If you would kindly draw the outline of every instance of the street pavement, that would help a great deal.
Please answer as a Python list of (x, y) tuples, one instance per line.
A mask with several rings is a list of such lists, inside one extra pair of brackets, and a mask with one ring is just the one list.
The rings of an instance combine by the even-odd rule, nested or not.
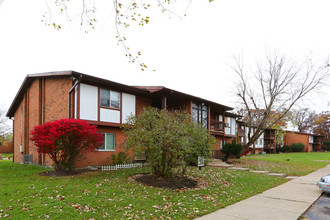
[(268, 190), (262, 193), (239, 202), (204, 216), (197, 218), (199, 220), (254, 220), (264, 220), (268, 219), (273, 220), (297, 220), (320, 196), (322, 192), (316, 184), (323, 175), (330, 174), (330, 165), (327, 166), (305, 176), (299, 177), (288, 182)]
[(326, 194), (324, 193), (309, 211), (303, 215), (306, 219), (315, 220), (323, 220), (330, 219), (330, 194)]

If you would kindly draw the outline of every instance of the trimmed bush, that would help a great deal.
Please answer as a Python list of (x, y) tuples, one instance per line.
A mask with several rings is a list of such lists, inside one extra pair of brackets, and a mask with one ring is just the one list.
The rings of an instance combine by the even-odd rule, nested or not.
[(281, 152), (282, 153), (288, 152), (289, 150), (289, 146), (287, 145), (283, 145), (285, 146), (279, 147), (276, 148), (276, 152), (279, 153)]
[(221, 150), (224, 155), (224, 160), (226, 161), (231, 157), (233, 157), (240, 158), (242, 150), (243, 150), (243, 146), (235, 141), (234, 139), (232, 143), (226, 143)]
[(304, 150), (305, 146), (303, 143), (295, 143), (291, 144), (289, 148), (290, 152), (302, 152)]

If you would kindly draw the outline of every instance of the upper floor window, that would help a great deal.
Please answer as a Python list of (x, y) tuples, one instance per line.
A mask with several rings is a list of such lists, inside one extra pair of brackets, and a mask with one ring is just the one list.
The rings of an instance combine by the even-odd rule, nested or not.
[(108, 107), (118, 109), (120, 109), (120, 93), (115, 91), (110, 90), (101, 88), (100, 96), (101, 102), (101, 106), (104, 107)]
[(203, 103), (193, 103), (192, 108), (192, 118), (193, 122), (197, 123), (201, 123), (202, 124), (204, 128), (208, 128), (208, 106), (207, 106)]
[(227, 117), (227, 122), (226, 120), (227, 124), (227, 127), (231, 127), (231, 118), (229, 117)]

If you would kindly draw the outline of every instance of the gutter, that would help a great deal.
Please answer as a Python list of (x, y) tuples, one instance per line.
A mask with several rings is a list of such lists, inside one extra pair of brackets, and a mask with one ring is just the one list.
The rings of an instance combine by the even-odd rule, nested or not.
[(68, 95), (68, 118), (70, 118), (71, 108), (71, 94), (72, 92), (75, 88), (81, 81), (82, 77), (82, 75), (80, 75), (79, 78), (75, 83), (71, 89), (69, 90)]

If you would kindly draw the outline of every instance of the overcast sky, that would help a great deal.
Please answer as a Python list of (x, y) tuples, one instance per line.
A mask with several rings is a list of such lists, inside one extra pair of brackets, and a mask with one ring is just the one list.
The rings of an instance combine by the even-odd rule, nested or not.
[[(228, 65), (231, 61), (233, 54), (243, 53), (247, 60), (253, 61), (263, 56), (266, 50), (278, 50), (294, 59), (299, 59), (307, 54), (312, 54), (317, 59), (325, 58), (330, 55), (330, 30), (329, 26), (330, 16), (330, 1), (326, 0), (307, 1), (303, 0), (215, 0), (211, 3), (206, 0), (192, 0), (191, 4), (179, 9), (178, 14), (188, 14), (182, 19), (160, 13), (158, 9), (148, 12), (151, 18), (149, 24), (144, 27), (132, 27), (126, 34), (129, 46), (137, 51), (142, 50), (142, 60), (149, 66), (145, 72), (140, 71), (137, 65), (130, 64), (124, 55), (123, 48), (116, 45), (114, 23), (111, 13), (111, 1), (100, 0), (97, 2), (98, 14), (96, 29), (88, 34), (83, 34), (74, 22), (70, 25), (64, 22), (62, 30), (58, 31), (45, 25), (41, 20), (47, 7), (44, 1), (5, 0), (0, 7), (0, 103), (3, 108), (8, 108), (27, 74), (54, 71), (73, 70), (130, 85), (161, 85), (223, 104), (235, 107), (235, 103), (231, 93), (234, 83), (234, 74)], [(314, 96), (302, 104), (318, 111), (329, 110), (329, 88), (324, 88), (322, 94)]]

